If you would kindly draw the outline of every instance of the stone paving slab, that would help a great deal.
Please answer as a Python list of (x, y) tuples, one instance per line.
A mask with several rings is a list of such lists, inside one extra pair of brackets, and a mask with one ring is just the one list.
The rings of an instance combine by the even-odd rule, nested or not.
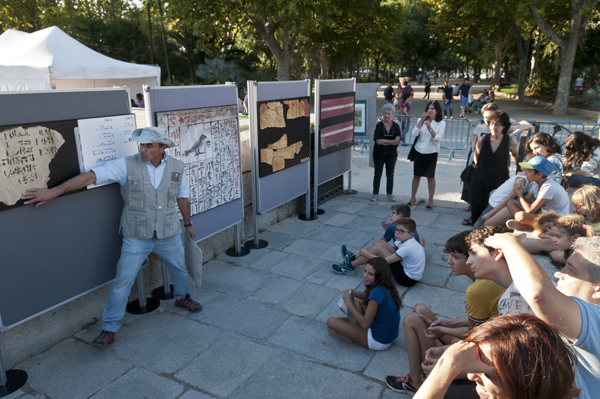
[[(273, 267), (281, 262), (284, 258), (288, 256), (288, 254), (283, 252), (277, 251), (269, 251), (263, 256), (257, 259), (253, 262), (249, 264), (249, 267), (252, 268), (265, 271), (269, 271)], [(292, 242), (297, 239), (291, 236)]]
[(319, 205), (319, 208), (326, 210), (333, 210), (335, 211), (353, 214), (359, 211), (369, 205), (368, 201), (363, 201), (359, 199), (348, 198), (348, 196), (340, 196), (332, 199), (323, 204)]
[(452, 275), (446, 286), (447, 288), (458, 291), (462, 293), (465, 293), (467, 288), (473, 283), (467, 276), (456, 276)]
[(19, 369), (26, 371), (29, 376), (27, 385), (39, 392), (56, 399), (79, 399), (88, 397), (133, 367), (132, 363), (121, 360), (110, 351), (105, 351), (83, 343), (71, 338), (64, 341), (19, 365)]
[(452, 272), (449, 268), (433, 264), (426, 263), (423, 276), (418, 282), (442, 287), (444, 287)]
[(248, 301), (236, 301), (221, 309), (219, 313), (211, 316), (205, 319), (205, 323), (222, 329), (258, 339), (263, 339), (269, 335), (283, 323), (288, 318), (288, 314), (279, 310), (268, 307), (264, 305)]
[(302, 283), (296, 280), (284, 277), (279, 277), (264, 286), (252, 295), (249, 299), (269, 305), (281, 305), (295, 292), (304, 285)]
[(308, 360), (299, 356), (286, 352), (282, 352), (271, 357), (264, 367), (249, 380), (236, 394), (233, 398), (242, 399), (253, 399), (276, 398), (297, 399), (320, 398), (337, 399), (360, 398), (366, 399), (373, 398), (379, 398), (384, 388), (380, 384), (346, 371), (334, 369)]
[(383, 220), (389, 220), (391, 213), (391, 205), (388, 207), (382, 204), (377, 205), (369, 205), (365, 207), (356, 212), (356, 214), (365, 217), (369, 217), (377, 219), (381, 222)]
[(364, 216), (362, 217), (358, 217), (343, 227), (350, 229), (362, 231), (377, 235), (380, 237), (384, 235), (385, 231), (381, 225), (381, 222), (387, 220), (386, 218), (379, 218), (368, 216)]
[(390, 348), (384, 351), (377, 351), (373, 359), (363, 374), (378, 380), (385, 384), (385, 377), (388, 375), (403, 375), (408, 373), (409, 367), (406, 348), (400, 347), (396, 345), (392, 345)]
[(250, 253), (245, 256), (237, 257), (231, 257), (224, 253), (219, 254), (216, 259), (220, 260), (224, 262), (240, 266), (246, 266), (260, 258), (269, 252), (269, 249), (265, 248), (261, 249), (251, 250)]
[(374, 354), (372, 351), (355, 343), (350, 344), (336, 339), (329, 335), (326, 329), (326, 325), (322, 323), (292, 316), (267, 340), (271, 343), (330, 365), (347, 370), (356, 372), (364, 369)]
[(411, 210), (411, 217), (417, 224), (417, 230), (418, 232), (421, 226), (433, 226), (435, 227), (434, 223), (440, 216), (440, 212), (436, 210), (429, 211), (422, 207), (413, 207)]
[(138, 319), (130, 325), (120, 329), (115, 337), (115, 342), (111, 345), (110, 350), (120, 357), (132, 359), (148, 368), (154, 369), (166, 373), (174, 373), (183, 367), (205, 350), (221, 336), (222, 332), (210, 326), (167, 312), (150, 314)]
[(211, 287), (211, 289), (233, 296), (240, 298), (246, 298), (267, 283), (276, 277), (271, 274), (260, 271), (243, 267), (239, 267), (217, 260), (212, 260), (205, 264), (203, 268), (203, 286)]
[(311, 257), (319, 253), (310, 251), (304, 254), (297, 254), (293, 253), (289, 255), (272, 268), (270, 270), (271, 272), (281, 276), (283, 276), (298, 280), (301, 280), (312, 273), (323, 265), (324, 261)]
[(174, 376), (206, 392), (224, 397), (228, 396), (241, 386), (263, 363), (269, 359), (275, 350), (266, 346), (256, 343), (244, 337), (234, 334), (225, 334), (223, 338), (195, 359), (186, 367)]
[(449, 319), (461, 317), (465, 315), (465, 310), (464, 306), (465, 294), (456, 291), (418, 283), (407, 292), (403, 298), (403, 303), (408, 306), (413, 307), (418, 303), (422, 303), (429, 307), (433, 313), (443, 315)]
[[(351, 214), (343, 213), (338, 213), (332, 217), (322, 222), (326, 225), (328, 225), (340, 227), (344, 226), (353, 221), (357, 216)], [(322, 216), (319, 216), (319, 220), (321, 220)]]
[(309, 222), (300, 220), (295, 216), (291, 216), (267, 228), (267, 231), (278, 233), (281, 233), (297, 237), (306, 238), (325, 227), (319, 220)]
[(288, 300), (284, 303), (283, 308), (289, 313), (302, 317), (307, 317), (311, 318), (320, 313), (323, 309), (335, 296), (339, 294), (339, 290), (334, 289), (310, 283), (305, 283), (302, 287), (292, 294)]
[(437, 245), (444, 246), (448, 238), (453, 235), (459, 231), (450, 231), (442, 229), (437, 228), (432, 226), (421, 226), (417, 225), (417, 229), (419, 233), (419, 235), (425, 238), (427, 244), (433, 244)]
[(112, 399), (117, 398), (140, 399), (152, 398), (171, 399), (177, 398), (184, 390), (183, 386), (171, 380), (155, 374), (142, 368), (136, 367), (108, 385), (90, 398), (93, 399)]
[(336, 244), (343, 243), (348, 246), (361, 248), (372, 239), (374, 233), (357, 231), (333, 226), (327, 226), (309, 237), (313, 240), (325, 243)]
[[(267, 230), (266, 231), (260, 232), (259, 236), (261, 240), (265, 240), (269, 243), (266, 249), (273, 250), (283, 250), (287, 246), (291, 244), (296, 239), (292, 236)], [(257, 250), (252, 250), (253, 252)]]
[(222, 308), (229, 305), (237, 300), (230, 296), (223, 294), (219, 294), (215, 297), (208, 301), (203, 303), (203, 310), (199, 313), (191, 313), (181, 308), (174, 308), (176, 312), (187, 317), (192, 320), (202, 321), (211, 316), (219, 313)]
[(326, 243), (313, 240), (303, 239), (298, 239), (290, 245), (284, 249), (285, 252), (292, 253), (304, 256), (308, 254), (319, 254), (326, 250), (330, 246)]
[(436, 228), (454, 232), (456, 233), (467, 230), (472, 230), (472, 226), (462, 225), (462, 222), (465, 217), (462, 217), (458, 215), (450, 214), (441, 214), (434, 222), (432, 226), (436, 227)]
[(212, 397), (199, 392), (194, 390), (190, 389), (177, 399), (211, 399)]

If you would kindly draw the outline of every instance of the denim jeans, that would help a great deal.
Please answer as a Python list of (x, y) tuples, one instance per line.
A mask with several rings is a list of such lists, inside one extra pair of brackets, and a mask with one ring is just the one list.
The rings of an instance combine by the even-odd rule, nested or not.
[(166, 239), (158, 239), (155, 234), (152, 239), (139, 239), (123, 237), (123, 241), (120, 260), (117, 265), (117, 273), (106, 301), (102, 318), (103, 322), (102, 330), (116, 332), (119, 328), (119, 321), (123, 318), (129, 293), (143, 262), (152, 251), (159, 256), (171, 273), (174, 287), (174, 294), (177, 299), (181, 299), (189, 292), (188, 275), (185, 264), (184, 249), (179, 235)]
[[(449, 101), (444, 103), (444, 116), (449, 116), (450, 118), (452, 117), (453, 109), (453, 102), (451, 101)], [(447, 109), (449, 109), (449, 115), (446, 113)]]
[(586, 184), (591, 184), (600, 187), (600, 180), (596, 178), (587, 176), (575, 175), (573, 175), (567, 179), (567, 182), (570, 187), (573, 187), (578, 188)]

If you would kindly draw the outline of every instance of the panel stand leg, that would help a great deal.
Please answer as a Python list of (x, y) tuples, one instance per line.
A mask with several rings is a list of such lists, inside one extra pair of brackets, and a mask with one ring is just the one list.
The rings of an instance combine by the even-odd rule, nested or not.
[(356, 190), (352, 190), (351, 187), (351, 169), (348, 173), (348, 188), (347, 190), (343, 190), (342, 193), (348, 195), (353, 195), (358, 193)]
[(241, 247), (241, 243), (240, 224), (239, 223), (234, 226), (235, 243), (233, 247), (226, 250), (226, 255), (232, 257), (240, 257), (248, 255), (250, 253), (250, 249), (246, 247)]
[[(311, 221), (319, 219), (318, 218), (318, 216), (313, 212), (311, 212), (311, 198), (310, 192), (307, 192), (305, 199), (306, 204), (306, 208), (305, 214), (302, 214), (298, 216), (299, 221), (300, 220), (307, 221)], [(311, 216), (307, 218), (307, 215)]]
[(167, 268), (161, 260), (162, 265), (163, 281), (163, 287), (158, 287), (152, 291), (152, 297), (161, 300), (169, 300), (174, 298), (174, 293), (173, 295), (174, 288), (172, 284), (170, 284), (169, 272)]
[(256, 209), (254, 209), (253, 215), (254, 235), (254, 239), (251, 241), (247, 241), (245, 244), (246, 247), (250, 249), (260, 249), (264, 248), (268, 246), (268, 241), (259, 239), (259, 238), (258, 215), (256, 211)]
[(137, 277), (138, 299), (134, 300), (127, 305), (126, 309), (128, 313), (135, 314), (144, 314), (149, 313), (157, 309), (160, 305), (159, 299), (150, 297), (146, 299), (145, 286), (143, 272), (143, 268), (147, 267), (149, 263), (147, 258), (139, 271)]
[(26, 372), (22, 370), (13, 370), (5, 371), (2, 357), (2, 353), (0, 351), (0, 398), (7, 396), (13, 393), (22, 387), (27, 382), (28, 376)]

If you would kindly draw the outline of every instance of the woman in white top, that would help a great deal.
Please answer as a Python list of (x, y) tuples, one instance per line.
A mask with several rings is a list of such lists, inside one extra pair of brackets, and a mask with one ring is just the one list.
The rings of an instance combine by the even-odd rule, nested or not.
[(424, 113), (412, 132), (412, 136), (418, 136), (418, 140), (415, 145), (414, 168), (414, 175), (412, 185), (412, 192), (411, 199), (408, 204), (410, 206), (414, 205), (416, 201), (416, 196), (420, 183), (421, 177), (426, 177), (428, 182), (429, 198), (426, 209), (431, 210), (433, 205), (433, 199), (436, 185), (435, 176), (435, 172), (441, 140), (443, 139), (446, 124), (443, 118), (441, 107), (437, 101), (428, 102)]

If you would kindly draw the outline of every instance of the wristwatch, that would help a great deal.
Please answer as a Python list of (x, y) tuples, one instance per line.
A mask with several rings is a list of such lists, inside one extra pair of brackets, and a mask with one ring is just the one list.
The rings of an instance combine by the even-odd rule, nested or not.
[(184, 224), (184, 228), (191, 227), (192, 225), (191, 221), (189, 224)]

